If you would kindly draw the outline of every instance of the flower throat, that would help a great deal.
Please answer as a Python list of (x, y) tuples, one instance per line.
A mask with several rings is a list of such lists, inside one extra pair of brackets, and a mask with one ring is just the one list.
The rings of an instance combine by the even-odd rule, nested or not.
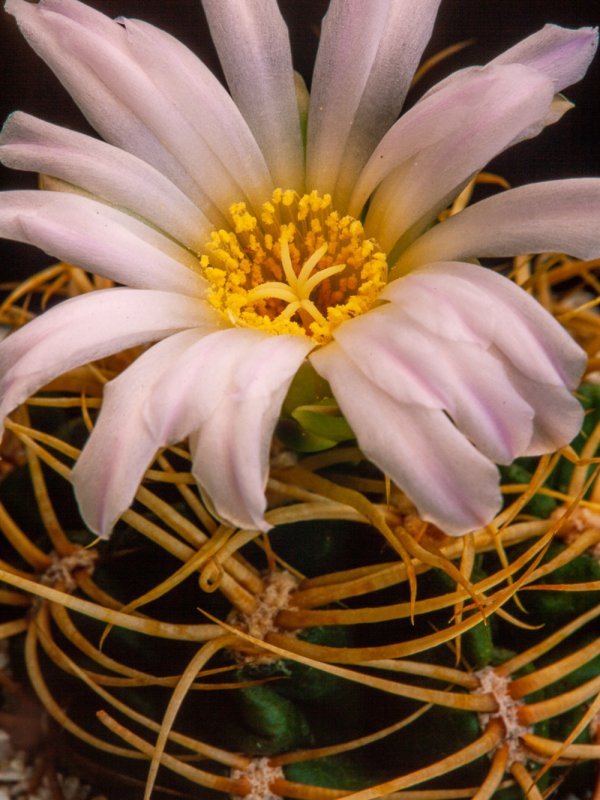
[(231, 206), (232, 231), (214, 230), (200, 263), (204, 274), (211, 286), (208, 298), (212, 305), (221, 312), (230, 324), (261, 329), (274, 334), (297, 334), (312, 337), (319, 345), (331, 340), (333, 329), (344, 321), (365, 313), (376, 301), (386, 282), (387, 266), (385, 256), (374, 240), (365, 238), (362, 222), (350, 216), (341, 216), (332, 207), (331, 195), (320, 195), (315, 191), (300, 197), (295, 191), (275, 189), (271, 201), (263, 204), (259, 219), (251, 214), (243, 201)]

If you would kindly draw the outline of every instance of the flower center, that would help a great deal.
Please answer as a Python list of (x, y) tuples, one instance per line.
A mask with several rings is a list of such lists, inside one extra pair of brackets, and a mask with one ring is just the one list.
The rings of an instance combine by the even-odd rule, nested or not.
[(315, 191), (300, 197), (295, 191), (276, 189), (271, 201), (263, 204), (259, 220), (252, 215), (243, 202), (231, 206), (232, 231), (215, 230), (200, 262), (204, 275), (210, 283), (209, 302), (222, 313), (229, 323), (237, 326), (258, 328), (274, 334), (297, 334), (309, 336), (321, 345), (332, 339), (332, 330), (344, 321), (364, 313), (374, 304), (386, 283), (387, 267), (385, 256), (374, 240), (366, 238), (360, 221), (348, 215), (342, 216), (331, 208), (331, 195), (321, 196)]

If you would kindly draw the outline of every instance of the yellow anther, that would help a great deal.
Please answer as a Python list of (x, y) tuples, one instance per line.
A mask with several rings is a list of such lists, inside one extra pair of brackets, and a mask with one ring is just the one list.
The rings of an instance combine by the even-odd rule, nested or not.
[(263, 204), (258, 218), (251, 213), (243, 201), (230, 207), (231, 230), (214, 231), (200, 262), (203, 273), (211, 285), (209, 300), (230, 324), (261, 329), (274, 334), (291, 334), (309, 336), (318, 344), (331, 340), (334, 328), (346, 320), (365, 312), (375, 303), (386, 281), (387, 269), (385, 257), (373, 240), (366, 239), (360, 221), (332, 210), (331, 197), (314, 191), (301, 197), (291, 190), (275, 189), (271, 201)]

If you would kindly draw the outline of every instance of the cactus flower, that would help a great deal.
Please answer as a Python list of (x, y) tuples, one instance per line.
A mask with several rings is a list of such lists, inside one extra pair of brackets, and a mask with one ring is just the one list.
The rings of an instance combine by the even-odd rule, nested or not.
[(189, 437), (194, 476), (218, 516), (236, 526), (263, 529), (270, 442), (289, 384), (306, 358), (328, 383), (363, 452), (412, 499), (422, 516), (453, 536), (487, 525), (501, 505), (497, 465), (567, 444), (580, 428), (582, 412), (572, 393), (583, 373), (584, 353), (536, 301), (507, 279), (475, 263), (474, 259), (555, 250), (586, 259), (600, 256), (600, 178), (539, 183), (498, 193), (438, 223), (438, 216), (493, 156), (558, 120), (569, 105), (558, 93), (583, 76), (596, 50), (597, 32), (547, 26), (487, 64), (454, 72), (398, 116), (434, 22), (440, 0), (333, 0), (324, 19), (310, 95), (293, 70), (288, 34), (275, 0), (203, 0), (229, 93), (195, 55), (169, 35), (142, 21), (108, 18), (76, 0), (6, 1), (27, 41), (56, 74), (104, 142), (17, 112), (9, 118), (0, 137), (0, 160), (9, 167), (42, 173), (41, 190), (4, 192), (0, 197), (0, 236), (29, 243), (119, 285), (62, 301), (0, 343), (0, 419), (54, 378), (78, 366), (134, 346), (149, 345), (130, 366), (106, 386), (100, 416), (71, 475), (83, 517), (92, 530), (105, 537), (133, 499), (144, 473), (160, 448)]

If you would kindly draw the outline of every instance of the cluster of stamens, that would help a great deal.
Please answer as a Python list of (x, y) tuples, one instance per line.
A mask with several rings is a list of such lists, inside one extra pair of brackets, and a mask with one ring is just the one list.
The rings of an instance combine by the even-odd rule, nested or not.
[(310, 336), (318, 343), (325, 343), (332, 338), (332, 330), (344, 321), (360, 315), (372, 307), (386, 282), (387, 268), (385, 257), (374, 240), (366, 238), (361, 221), (349, 216), (342, 216), (332, 208), (331, 197), (313, 192), (299, 197), (296, 192), (276, 189), (271, 201), (263, 204), (259, 219), (251, 214), (243, 202), (231, 206), (232, 231), (220, 230), (213, 232), (205, 254), (201, 258), (201, 267), (211, 286), (208, 300), (232, 325), (258, 328), (276, 334), (298, 334)]

